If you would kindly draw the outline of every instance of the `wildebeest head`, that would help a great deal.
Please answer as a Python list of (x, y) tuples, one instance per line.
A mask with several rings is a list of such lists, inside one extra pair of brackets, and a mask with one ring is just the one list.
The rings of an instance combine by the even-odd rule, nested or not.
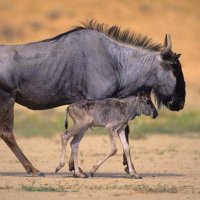
[(184, 108), (186, 92), (185, 89), (185, 84), (184, 77), (182, 71), (181, 64), (179, 60), (179, 58), (181, 54), (177, 54), (175, 53), (171, 50), (172, 46), (171, 40), (169, 35), (166, 35), (164, 44), (164, 48), (161, 52), (160, 58), (160, 62), (161, 66), (159, 68), (157, 72), (157, 79), (162, 84), (158, 86), (153, 89), (154, 94), (159, 107), (162, 105), (166, 106), (166, 107), (172, 111), (178, 111)]
[(145, 95), (143, 94), (139, 94), (138, 98), (139, 104), (138, 106), (140, 110), (140, 113), (145, 115), (147, 116), (151, 116), (152, 118), (156, 118), (158, 115), (157, 109), (156, 108), (151, 100), (150, 96)]

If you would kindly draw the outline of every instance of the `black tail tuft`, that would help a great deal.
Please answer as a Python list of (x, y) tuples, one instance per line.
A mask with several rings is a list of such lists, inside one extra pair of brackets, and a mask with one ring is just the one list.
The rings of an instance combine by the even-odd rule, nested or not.
[(68, 111), (69, 106), (66, 110), (65, 125), (65, 129), (69, 128), (68, 127), (68, 115), (69, 109)]
[(65, 121), (65, 129), (69, 128), (68, 127), (68, 123), (69, 122)]

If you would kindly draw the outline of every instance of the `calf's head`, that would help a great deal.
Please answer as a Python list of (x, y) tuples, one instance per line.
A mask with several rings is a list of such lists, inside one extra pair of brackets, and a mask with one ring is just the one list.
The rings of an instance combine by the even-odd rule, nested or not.
[(138, 97), (138, 101), (139, 105), (138, 106), (141, 114), (143, 114), (147, 116), (151, 116), (152, 118), (156, 118), (158, 115), (157, 109), (156, 108), (151, 100), (150, 96), (145, 95), (141, 94)]

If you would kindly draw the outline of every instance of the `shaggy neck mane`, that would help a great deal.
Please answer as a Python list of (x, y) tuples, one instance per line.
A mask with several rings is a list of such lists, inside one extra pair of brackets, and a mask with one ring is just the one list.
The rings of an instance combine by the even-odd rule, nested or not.
[(79, 26), (75, 28), (80, 29), (88, 29), (93, 30), (104, 33), (104, 34), (113, 39), (117, 41), (122, 43), (127, 44), (134, 46), (140, 47), (153, 51), (159, 51), (164, 47), (160, 44), (157, 44), (152, 42), (152, 39), (146, 36), (132, 32), (129, 30), (121, 30), (121, 28), (120, 27), (115, 25), (111, 27), (103, 23), (98, 23), (97, 21), (91, 20), (86, 23), (82, 23), (83, 26)]
[(108, 26), (107, 24), (101, 23), (96, 22), (98, 21), (91, 20), (81, 25), (82, 26), (77, 26), (73, 29), (69, 31), (56, 36), (55, 37), (40, 41), (43, 42), (45, 42), (57, 40), (70, 34), (71, 33), (82, 30), (86, 30), (87, 29), (97, 31), (103, 33), (109, 37), (119, 42), (133, 46), (141, 47), (152, 51), (160, 51), (163, 47), (163, 45), (152, 42), (152, 39), (147, 36), (140, 34), (138, 34), (129, 30), (121, 30), (121, 28), (120, 27), (115, 25), (113, 26)]

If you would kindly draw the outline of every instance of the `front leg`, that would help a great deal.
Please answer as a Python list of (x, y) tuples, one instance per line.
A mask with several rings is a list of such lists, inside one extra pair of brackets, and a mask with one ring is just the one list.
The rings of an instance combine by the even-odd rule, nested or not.
[(138, 179), (142, 178), (136, 171), (132, 162), (131, 158), (129, 145), (126, 139), (125, 132), (125, 130), (124, 130), (120, 132), (119, 135), (120, 140), (123, 147), (124, 153), (125, 153), (128, 165), (128, 169), (130, 176), (135, 178)]
[[(130, 174), (129, 173), (128, 165), (126, 157), (124, 150), (123, 152), (123, 164), (125, 167), (125, 169), (124, 169), (126, 173)], [(125, 137), (128, 144), (129, 144), (129, 133), (130, 131), (129, 126), (128, 124), (125, 128)]]

